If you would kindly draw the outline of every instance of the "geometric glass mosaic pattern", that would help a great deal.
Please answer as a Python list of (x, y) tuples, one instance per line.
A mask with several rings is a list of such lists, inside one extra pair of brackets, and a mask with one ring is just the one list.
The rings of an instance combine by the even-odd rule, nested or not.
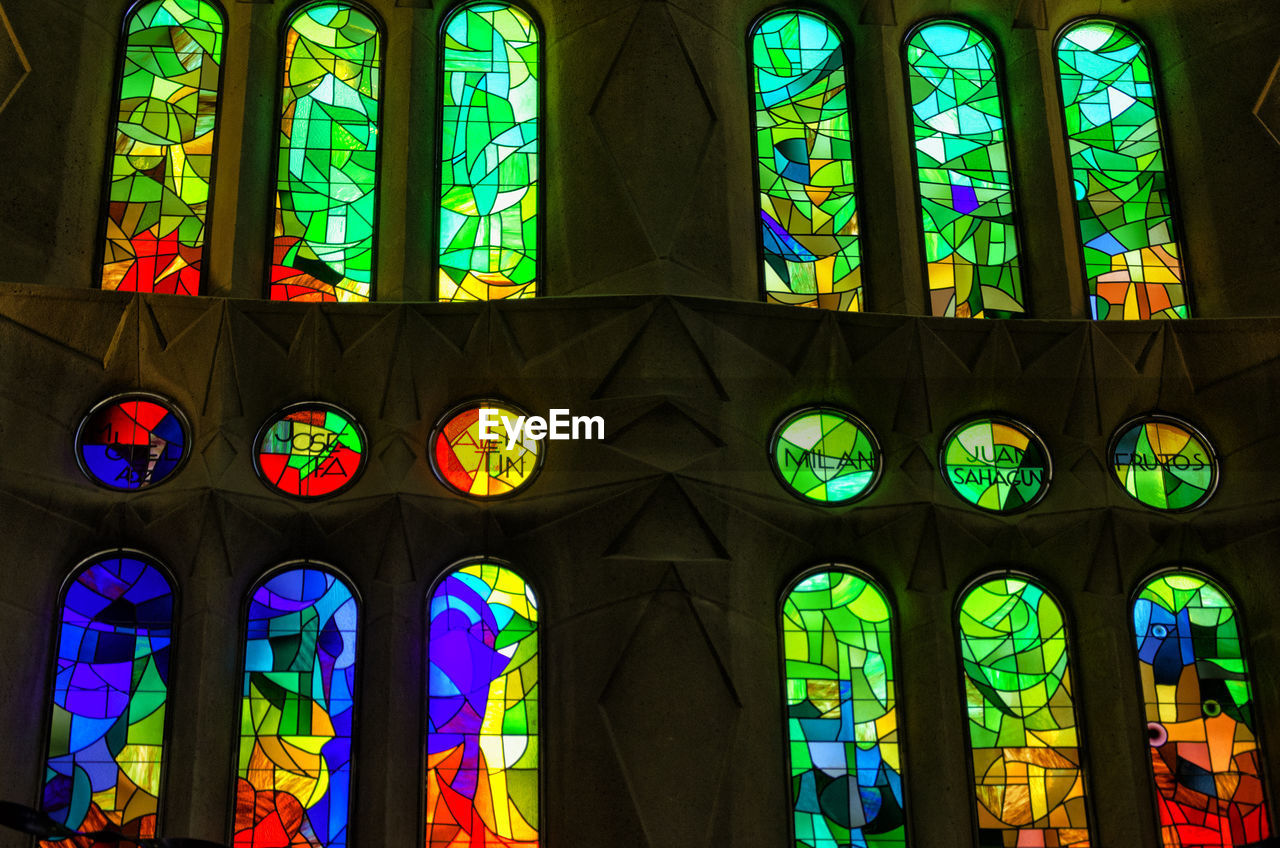
[(455, 567), (438, 583), (430, 599), (429, 618), (426, 759), (425, 848), (536, 848), (539, 844), (539, 658), (537, 601), (527, 583), (511, 569), (490, 560), (475, 560)]
[(443, 98), (440, 187), (438, 301), (526, 298), (538, 294), (539, 123), (540, 99), (539, 31), (526, 12), (508, 4), (483, 2), (462, 7), (448, 17), (443, 29), (441, 90)]
[(1170, 416), (1147, 415), (1122, 425), (1113, 438), (1110, 449), (1110, 466), (1113, 477), (1129, 496), (1150, 508), (1168, 511), (1190, 510), (1202, 505), (1214, 494), (1218, 481), (1218, 465), (1215, 453), (1207, 438), (1190, 424)]
[[(164, 748), (174, 598), (171, 583), (157, 563), (137, 551), (116, 550), (97, 554), (79, 566), (66, 586), (60, 608), (50, 733), (41, 808), (56, 821), (76, 830), (105, 830), (134, 837), (154, 837)], [(39, 845), (87, 848), (100, 842), (88, 839), (43, 841)]]
[(785, 598), (782, 617), (791, 791), (796, 848), (902, 848), (906, 843), (890, 609), (881, 591), (861, 576), (836, 566), (803, 578)]
[(90, 479), (109, 488), (121, 490), (138, 490), (158, 484), (176, 472), (186, 459), (190, 440), (190, 428), (181, 412), (168, 400), (156, 395), (133, 393), (111, 397), (97, 404), (83, 419), (76, 436), (76, 456), (81, 468)]
[(1084, 785), (1065, 626), (1061, 608), (1041, 587), (1024, 579), (1004, 576), (986, 579), (964, 594), (958, 617), (981, 848), (1020, 848), (1024, 846), (1086, 846), (1090, 845)]
[(954, 492), (970, 504), (990, 512), (1009, 513), (1029, 508), (1039, 501), (1048, 490), (1051, 474), (1050, 460), (1046, 446), (1037, 434), (1025, 425), (1008, 418), (980, 418), (958, 425), (943, 439), (940, 461), (943, 476)]
[(866, 425), (844, 410), (828, 407), (807, 407), (791, 413), (775, 428), (770, 447), (770, 456), (775, 471), (788, 491), (805, 500), (828, 505), (843, 504), (868, 494), (877, 482), (881, 469), (881, 452), (874, 436)]
[(363, 302), (371, 297), (377, 169), (381, 39), (378, 26), (365, 13), (349, 5), (325, 2), (298, 10), (291, 19), (286, 36), (270, 285), (271, 300)]
[(203, 0), (149, 0), (136, 8), (125, 23), (125, 44), (113, 139), (107, 166), (111, 171), (100, 282), (102, 289), (193, 295), (200, 293), (208, 207), (211, 196), (214, 138), (223, 47), (224, 18), (214, 5)]
[(948, 20), (929, 23), (916, 30), (905, 46), (931, 314), (958, 317), (1005, 317), (1025, 313), (1008, 149), (994, 50), (990, 41), (974, 28), (962, 22)]
[(1256, 733), (1255, 712), (1239, 619), (1235, 608), (1217, 586), (1198, 574), (1181, 571), (1161, 574), (1146, 582), (1134, 603), (1133, 617), (1162, 841), (1164, 848), (1233, 848), (1258, 843), (1271, 836)]
[(350, 413), (334, 405), (321, 402), (304, 402), (286, 407), (273, 415), (260, 431), (255, 442), (254, 461), (259, 477), (270, 489), (298, 498), (320, 498), (336, 494), (354, 484), (362, 472), (367, 458), (368, 441), (363, 429)]
[(234, 848), (338, 848), (348, 845), (358, 607), (350, 588), (340, 577), (315, 563), (297, 564), (276, 572), (254, 589), (249, 607), (240, 724), (236, 799)]
[(770, 302), (852, 311), (862, 310), (861, 255), (855, 193), (852, 139), (842, 41), (837, 31), (818, 14), (784, 9), (761, 20), (752, 37), (755, 118), (765, 298)]
[(1155, 88), (1147, 53), (1141, 40), (1130, 30), (1114, 21), (1093, 19), (1075, 23), (1061, 36), (1056, 53), (1073, 177), (1074, 196), (1092, 318), (1112, 320), (1189, 317), (1180, 248), (1175, 234)]
[(461, 494), (482, 499), (509, 496), (530, 484), (540, 468), (545, 454), (542, 441), (530, 437), (524, 428), (516, 429), (517, 419), (528, 417), (525, 412), (506, 402), (488, 399), (465, 403), (449, 411), (443, 416), (430, 437), (429, 460), (435, 475), (449, 488)]

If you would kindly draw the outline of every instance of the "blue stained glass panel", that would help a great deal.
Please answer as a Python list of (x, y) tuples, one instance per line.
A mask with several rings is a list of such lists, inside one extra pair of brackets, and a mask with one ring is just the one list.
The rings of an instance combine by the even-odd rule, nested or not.
[(349, 843), (353, 720), (354, 714), (358, 605), (350, 587), (333, 572), (312, 562), (276, 572), (253, 591), (248, 616), (236, 802), (234, 848), (270, 848), (305, 845), (309, 848), (345, 848)]
[[(102, 830), (134, 837), (155, 836), (164, 751), (174, 599), (173, 587), (156, 562), (139, 552), (120, 550), (97, 554), (79, 567), (66, 588), (58, 619), (58, 640), (50, 734), (41, 808), (57, 821), (75, 830)], [(43, 841), (42, 846), (66, 846), (65, 841)]]

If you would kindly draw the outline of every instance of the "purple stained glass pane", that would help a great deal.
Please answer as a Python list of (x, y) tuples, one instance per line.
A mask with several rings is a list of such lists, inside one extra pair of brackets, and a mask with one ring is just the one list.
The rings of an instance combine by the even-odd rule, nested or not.
[(505, 566), (477, 561), (455, 567), (438, 585), (429, 603), (426, 848), (479, 845), (533, 848), (539, 845), (538, 641), (536, 600), (523, 579)]

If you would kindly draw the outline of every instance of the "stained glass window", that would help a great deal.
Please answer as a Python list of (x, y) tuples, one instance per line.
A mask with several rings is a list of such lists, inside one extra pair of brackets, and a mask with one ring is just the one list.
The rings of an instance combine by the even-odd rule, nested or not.
[[(58, 618), (58, 636), (48, 754), (42, 797), (42, 809), (57, 821), (77, 830), (106, 830), (134, 837), (154, 837), (164, 751), (175, 590), (161, 565), (138, 551), (116, 550), (95, 555), (79, 565), (64, 590)], [(72, 844), (64, 839), (39, 843), (49, 848)]]
[(1193, 426), (1172, 416), (1153, 414), (1134, 419), (1121, 426), (1113, 437), (1109, 451), (1112, 476), (1130, 497), (1151, 508), (1170, 511), (1191, 510), (1203, 505), (1216, 490), (1218, 479), (1217, 458), (1209, 440)]
[(127, 393), (108, 398), (93, 407), (81, 422), (76, 435), (76, 456), (81, 468), (89, 478), (108, 488), (128, 491), (148, 488), (169, 478), (180, 469), (190, 452), (190, 428), (181, 411), (166, 398), (148, 393)]
[(983, 510), (1000, 513), (1013, 513), (1037, 504), (1048, 490), (1052, 472), (1048, 449), (1035, 431), (1020, 422), (1005, 417), (983, 417), (960, 423), (943, 438), (940, 453), (939, 468), (951, 489), (965, 501)]
[(840, 567), (830, 567), (803, 578), (786, 597), (782, 612), (782, 635), (785, 666), (789, 757), (795, 848), (843, 848), (847, 846), (903, 847), (906, 842), (890, 609), (884, 595), (864, 577)]
[(451, 14), (444, 25), (441, 90), (444, 98), (442, 122), (438, 300), (447, 301), (534, 297), (538, 288), (540, 61), (539, 31), (526, 12), (508, 4), (481, 2), (463, 6)]
[(518, 419), (527, 418), (527, 413), (507, 402), (489, 399), (464, 403), (446, 413), (431, 434), (429, 454), (432, 470), (445, 485), (458, 493), (479, 498), (493, 498), (511, 495), (529, 485), (535, 477), (545, 456), (544, 443), (517, 426)]
[(996, 55), (992, 43), (970, 24), (944, 19), (923, 25), (910, 36), (906, 48), (914, 143), (919, 186), (931, 314), (960, 317), (1003, 317), (1025, 313), (1010, 163)]
[(1133, 617), (1162, 841), (1164, 848), (1233, 848), (1260, 843), (1271, 835), (1257, 739), (1256, 716), (1239, 617), (1233, 604), (1218, 587), (1201, 575), (1180, 571), (1157, 575), (1143, 586), (1134, 603)]
[(259, 478), (272, 490), (298, 498), (319, 498), (334, 495), (353, 485), (362, 473), (367, 459), (368, 439), (363, 429), (352, 414), (335, 405), (319, 402), (304, 402), (281, 409), (266, 422), (255, 439), (254, 459)]
[(825, 505), (841, 505), (851, 502), (871, 492), (880, 477), (882, 464), (881, 449), (872, 431), (852, 414), (834, 407), (806, 407), (791, 413), (778, 424), (771, 439), (770, 456), (774, 470), (787, 490), (804, 500)]
[(852, 137), (842, 39), (833, 26), (816, 13), (784, 9), (768, 16), (753, 30), (752, 51), (756, 135), (765, 298), (771, 302), (853, 311), (862, 310), (861, 253), (856, 205)]
[(283, 84), (270, 285), (270, 299), (302, 301), (366, 301), (372, 292), (381, 78), (381, 30), (366, 12), (345, 3), (322, 2), (302, 8), (292, 16), (285, 36)]
[(964, 594), (958, 616), (980, 845), (1007, 848), (1030, 845), (1090, 846), (1084, 784), (1065, 624), (1061, 608), (1041, 587), (1020, 577), (1002, 576), (984, 580)]
[(139, 5), (127, 19), (114, 133), (108, 163), (110, 181), (100, 282), (102, 289), (194, 295), (200, 293), (207, 216), (213, 181), (213, 157), (225, 21), (215, 5), (204, 0), (152, 0)]
[(1075, 204), (1085, 263), (1085, 273), (1092, 317), (1098, 319), (1186, 318), (1189, 314), (1180, 250), (1173, 222), (1159, 114), (1151, 65), (1143, 42), (1127, 27), (1110, 20), (1084, 20), (1070, 26), (1058, 41), (1057, 58), (1073, 177)]
[(358, 604), (349, 585), (325, 566), (310, 562), (289, 564), (259, 583), (252, 592), (248, 614), (239, 740), (234, 848), (269, 848), (306, 845), (310, 848), (337, 848), (348, 845), (358, 613)]
[(508, 567), (491, 560), (476, 560), (456, 566), (434, 587), (429, 606), (425, 848), (466, 848), (482, 846), (536, 848), (539, 844), (539, 649), (537, 600), (527, 583)]

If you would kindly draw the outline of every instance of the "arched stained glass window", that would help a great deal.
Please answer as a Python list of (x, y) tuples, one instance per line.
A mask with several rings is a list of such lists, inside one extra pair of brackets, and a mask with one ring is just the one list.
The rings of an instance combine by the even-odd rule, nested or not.
[(443, 98), (441, 153), (438, 300), (445, 301), (535, 297), (540, 282), (539, 245), (540, 39), (538, 29), (527, 13), (509, 4), (481, 2), (462, 6), (448, 17), (443, 29), (441, 90)]
[(213, 179), (214, 144), (223, 50), (224, 19), (217, 6), (205, 0), (150, 0), (137, 6), (125, 21), (122, 65), (112, 145), (108, 155), (109, 181), (100, 282), (102, 289), (195, 295), (200, 293), (206, 236), (206, 224)]
[(861, 575), (835, 565), (802, 578), (785, 597), (782, 613), (782, 634), (785, 668), (789, 758), (796, 848), (838, 848), (852, 845), (905, 846), (906, 842), (890, 607), (881, 591)]
[(311, 562), (294, 562), (280, 568), (253, 588), (248, 610), (237, 776), (234, 846), (241, 848), (305, 845), (314, 848), (338, 848), (350, 845), (348, 829), (351, 800), (352, 737), (357, 655), (358, 604), (350, 586), (326, 566)]
[[(63, 590), (58, 617), (57, 656), (54, 672), (50, 735), (41, 806), (55, 820), (75, 830), (105, 830), (137, 837), (154, 837), (162, 773), (171, 653), (175, 589), (162, 566), (146, 555), (132, 550), (114, 550), (92, 556), (77, 568)], [(71, 845), (65, 840), (40, 842), (41, 846)]]
[(1163, 847), (1232, 848), (1260, 843), (1271, 835), (1256, 732), (1256, 718), (1239, 617), (1234, 605), (1215, 584), (1195, 572), (1165, 572), (1145, 582), (1134, 602), (1133, 617)]
[(842, 39), (836, 29), (818, 13), (782, 9), (764, 18), (754, 29), (751, 40), (764, 290), (768, 302), (856, 311), (863, 309), (860, 236), (856, 206), (852, 135)]
[(489, 559), (468, 561), (453, 568), (436, 585), (429, 601), (425, 848), (476, 846), (539, 846), (540, 784), (538, 607), (532, 590), (521, 577), (505, 565)]
[(381, 29), (368, 13), (349, 3), (320, 2), (303, 8), (293, 14), (285, 33), (283, 87), (269, 297), (274, 300), (313, 301), (367, 301), (372, 294), (381, 80)]
[(959, 611), (959, 627), (980, 844), (984, 846), (1090, 846), (1085, 789), (1064, 618), (1061, 608), (1042, 588), (1024, 578), (1001, 576), (983, 580), (964, 594)]
[(969, 23), (941, 19), (916, 28), (905, 46), (931, 314), (959, 317), (1004, 317), (1025, 313), (1006, 123), (994, 45)]
[(1159, 113), (1151, 66), (1144, 44), (1132, 31), (1117, 22), (1094, 19), (1073, 23), (1060, 37), (1057, 47), (1057, 61), (1064, 106), (1075, 198), (1092, 318), (1111, 320), (1189, 317), (1187, 293), (1168, 189)]

